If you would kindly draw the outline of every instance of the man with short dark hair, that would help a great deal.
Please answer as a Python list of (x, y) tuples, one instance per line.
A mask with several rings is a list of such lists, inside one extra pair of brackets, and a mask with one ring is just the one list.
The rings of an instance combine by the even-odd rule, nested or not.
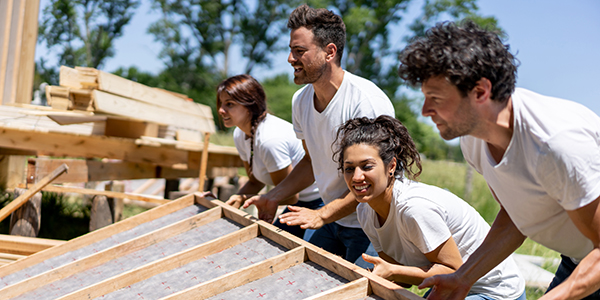
[(288, 19), (288, 26), (291, 30), (289, 62), (294, 69), (294, 83), (307, 85), (295, 93), (292, 102), (293, 124), (297, 137), (302, 140), (305, 147), (305, 157), (279, 185), (264, 195), (255, 196), (246, 202), (244, 207), (254, 204), (259, 208), (259, 217), (264, 220), (272, 221), (279, 203), (316, 181), (320, 194), (325, 206), (318, 210), (313, 210), (289, 206), (291, 212), (281, 216), (280, 221), (292, 225), (300, 225), (304, 228), (317, 229), (309, 241), (352, 262), (358, 259), (365, 265), (360, 256), (366, 251), (370, 243), (360, 226), (355, 212), (357, 203), (347, 187), (333, 159), (332, 145), (334, 141), (337, 128), (347, 120), (363, 116), (373, 118), (383, 114), (394, 117), (394, 108), (385, 93), (370, 81), (352, 74), (342, 69), (341, 60), (345, 39), (345, 26), (341, 17), (325, 9), (315, 9), (302, 5), (294, 10)]
[(461, 136), (461, 148), (467, 162), (483, 175), (501, 208), (485, 241), (455, 273), (427, 278), (420, 287), (434, 286), (429, 299), (464, 299), (471, 285), (519, 247), (527, 237), (562, 254), (562, 261), (544, 299), (583, 299), (599, 299), (600, 275), (600, 118), (584, 106), (573, 102), (541, 95), (521, 88), (515, 89), (516, 67), (515, 59), (496, 34), (486, 31), (469, 21), (459, 26), (453, 23), (441, 23), (430, 29), (423, 38), (418, 39), (405, 48), (400, 55), (399, 76), (412, 85), (420, 85), (425, 98), (421, 114), (431, 117), (445, 140)]

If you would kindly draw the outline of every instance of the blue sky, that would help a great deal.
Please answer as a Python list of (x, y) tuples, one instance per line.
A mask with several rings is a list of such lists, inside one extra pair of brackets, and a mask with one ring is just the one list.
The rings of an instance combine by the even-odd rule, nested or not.
[[(577, 0), (573, 1), (555, 0), (478, 0), (482, 15), (494, 15), (498, 20), (500, 25), (508, 34), (507, 42), (521, 63), (518, 72), (517, 86), (527, 88), (539, 93), (580, 102), (600, 115), (600, 0)], [(143, 0), (142, 4), (130, 25), (126, 28), (124, 37), (116, 41), (116, 56), (107, 61), (104, 71), (112, 71), (122, 66), (134, 65), (145, 71), (156, 72), (162, 68), (162, 62), (157, 58), (161, 48), (146, 31), (149, 24), (159, 18), (159, 14), (151, 11), (147, 0)], [(283, 53), (275, 57), (274, 69), (257, 69), (255, 75), (260, 79), (285, 72), (292, 73), (292, 69), (286, 62), (287, 53)], [(37, 58), (41, 53), (48, 54), (47, 50), (38, 45)], [(401, 49), (405, 43), (398, 41), (393, 44)], [(48, 0), (41, 0), (41, 8), (45, 6)], [(235, 74), (243, 71), (232, 69), (230, 73)], [(288, 36), (284, 36), (282, 42), (288, 43)]]

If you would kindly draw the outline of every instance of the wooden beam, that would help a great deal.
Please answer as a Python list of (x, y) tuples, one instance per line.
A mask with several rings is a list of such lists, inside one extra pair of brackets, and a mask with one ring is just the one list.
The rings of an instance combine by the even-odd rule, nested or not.
[(200, 167), (199, 180), (198, 191), (203, 191), (205, 186), (205, 182), (206, 176), (208, 157), (208, 153), (209, 141), (210, 133), (206, 132), (204, 136), (204, 147), (202, 153)]
[[(0, 105), (5, 102), (5, 98), (8, 99), (5, 93), (8, 87), (6, 85), (6, 80), (8, 73), (9, 68), (8, 67), (9, 62), (8, 60), (9, 54), (11, 50), (10, 45), (11, 31), (13, 15), (13, 7), (15, 0), (8, 0), (4, 1), (0, 1), (0, 31), (2, 34), (2, 39), (0, 42)], [(7, 99), (6, 102), (10, 102)]]
[(0, 289), (0, 298), (7, 299), (14, 297), (59, 280), (100, 265), (114, 259), (116, 257), (126, 255), (162, 241), (176, 235), (217, 220), (221, 218), (221, 211), (217, 208), (198, 214), (156, 231), (151, 232), (129, 241), (104, 250), (93, 255), (75, 261), (52, 270), (32, 277), (24, 281)]
[(60, 133), (54, 133), (50, 132), (42, 134), (35, 131), (5, 128), (0, 128), (0, 147), (21, 149), (28, 150), (37, 150), (39, 155), (44, 155), (62, 157), (94, 157), (119, 159), (132, 162), (151, 163), (164, 166), (183, 165), (187, 165), (188, 161), (188, 151), (180, 150), (168, 147), (154, 147), (137, 145), (134, 141), (130, 139), (100, 136), (88, 136)]
[(58, 168), (35, 184), (28, 190), (17, 198), (10, 202), (10, 203), (0, 210), (0, 221), (4, 220), (8, 216), (22, 205), (28, 201), (30, 197), (31, 197), (38, 192), (45, 186), (53, 180), (68, 170), (67, 165), (63, 164)]
[(325, 291), (321, 293), (305, 299), (306, 300), (326, 300), (349, 299), (360, 299), (368, 296), (368, 292), (369, 288), (368, 283), (369, 283), (368, 279), (363, 277), (344, 285)]
[(61, 193), (77, 193), (87, 195), (94, 195), (105, 196), (111, 198), (126, 199), (135, 200), (153, 203), (160, 204), (164, 204), (172, 202), (171, 200), (158, 199), (141, 195), (134, 194), (128, 193), (124, 193), (109, 191), (105, 191), (90, 189), (81, 188), (69, 187), (54, 185), (48, 185), (41, 190), (43, 191)]
[(48, 239), (16, 236), (0, 234), (0, 252), (13, 254), (18, 255), (30, 255), (52, 247), (61, 245), (67, 242), (65, 241)]
[[(95, 111), (113, 115), (124, 116), (136, 120), (152, 122), (165, 125), (172, 125), (183, 128), (203, 131), (208, 132), (215, 132), (214, 121), (194, 115), (189, 113), (172, 110), (168, 110), (164, 107), (157, 106), (143, 102), (134, 100), (98, 90), (92, 90), (92, 96), (95, 106)], [(177, 99), (181, 101), (185, 100)]]
[(184, 251), (167, 257), (118, 275), (59, 298), (62, 300), (70, 299), (74, 300), (83, 299), (93, 299), (104, 295), (119, 289), (147, 279), (161, 273), (180, 267), (204, 257), (211, 255), (254, 238), (258, 236), (258, 226), (255, 224), (228, 234), (218, 239), (207, 242)]
[[(150, 210), (144, 213), (126, 219), (118, 223), (100, 229), (92, 233), (81, 236), (72, 240), (67, 244), (54, 247), (46, 250), (36, 255), (31, 256), (7, 266), (0, 268), (0, 277), (22, 270), (42, 262), (50, 258), (61, 255), (65, 253), (79, 249), (94, 243), (100, 240), (108, 238), (114, 235), (131, 229), (142, 224), (159, 218), (194, 204), (194, 196), (190, 195), (173, 201), (172, 202)], [(0, 236), (0, 241), (2, 241), (2, 236)]]
[(110, 161), (106, 162), (95, 160), (71, 159), (62, 159), (34, 158), (28, 160), (27, 176), (28, 182), (32, 183), (46, 175), (53, 169), (64, 163), (69, 166), (69, 173), (58, 178), (53, 182), (58, 183), (74, 183), (100, 181), (134, 179), (164, 178), (168, 179), (187, 178), (197, 177), (199, 171), (195, 168), (183, 170), (166, 167), (161, 167), (154, 164)]
[(203, 283), (196, 286), (161, 299), (205, 299), (264, 277), (271, 274), (279, 272), (304, 262), (304, 248), (300, 247), (253, 265), (249, 266), (212, 280)]

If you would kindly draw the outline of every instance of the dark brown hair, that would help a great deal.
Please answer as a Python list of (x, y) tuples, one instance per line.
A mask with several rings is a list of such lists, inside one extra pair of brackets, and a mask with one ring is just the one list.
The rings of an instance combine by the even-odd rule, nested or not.
[(337, 50), (337, 64), (340, 65), (343, 52), (346, 40), (346, 28), (342, 18), (331, 11), (323, 8), (315, 9), (303, 4), (295, 9), (290, 15), (288, 20), (287, 27), (293, 30), (302, 27), (309, 29), (313, 33), (315, 42), (319, 47), (323, 48), (330, 43), (336, 44)]
[(334, 143), (337, 147), (334, 153), (334, 161), (337, 156), (338, 168), (341, 172), (343, 168), (344, 156), (344, 151), (350, 146), (358, 144), (363, 144), (370, 145), (377, 148), (380, 156), (385, 165), (388, 165), (395, 156), (397, 163), (394, 173), (394, 177), (399, 178), (406, 177), (415, 181), (420, 174), (422, 169), (420, 162), (420, 156), (413, 141), (406, 128), (401, 122), (394, 118), (386, 115), (381, 115), (375, 119), (371, 119), (366, 117), (361, 117), (349, 120), (338, 129), (336, 139)]
[(248, 109), (251, 115), (251, 154), (249, 164), (250, 171), (252, 170), (252, 166), (254, 142), (254, 137), (256, 129), (259, 123), (263, 121), (267, 113), (266, 95), (262, 87), (258, 81), (251, 76), (246, 74), (233, 76), (221, 82), (217, 88), (217, 110), (221, 105), (220, 93), (226, 93), (230, 96), (232, 100)]

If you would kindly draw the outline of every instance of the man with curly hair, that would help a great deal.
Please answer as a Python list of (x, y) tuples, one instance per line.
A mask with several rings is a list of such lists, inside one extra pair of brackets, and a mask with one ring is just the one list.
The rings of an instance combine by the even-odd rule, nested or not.
[(430, 29), (423, 38), (417, 39), (404, 49), (400, 55), (399, 76), (413, 86), (420, 85), (425, 98), (421, 114), (432, 118), (444, 140), (461, 136), (461, 148), (467, 162), (483, 175), (501, 208), (485, 241), (454, 274), (430, 277), (420, 287), (434, 286), (429, 299), (464, 299), (471, 285), (519, 247), (527, 237), (562, 254), (562, 261), (544, 299), (600, 299), (600, 146), (600, 118), (582, 105), (569, 101), (541, 95), (525, 89), (515, 88), (516, 76), (516, 60), (496, 34), (482, 29), (468, 20), (464, 24), (442, 23)]

